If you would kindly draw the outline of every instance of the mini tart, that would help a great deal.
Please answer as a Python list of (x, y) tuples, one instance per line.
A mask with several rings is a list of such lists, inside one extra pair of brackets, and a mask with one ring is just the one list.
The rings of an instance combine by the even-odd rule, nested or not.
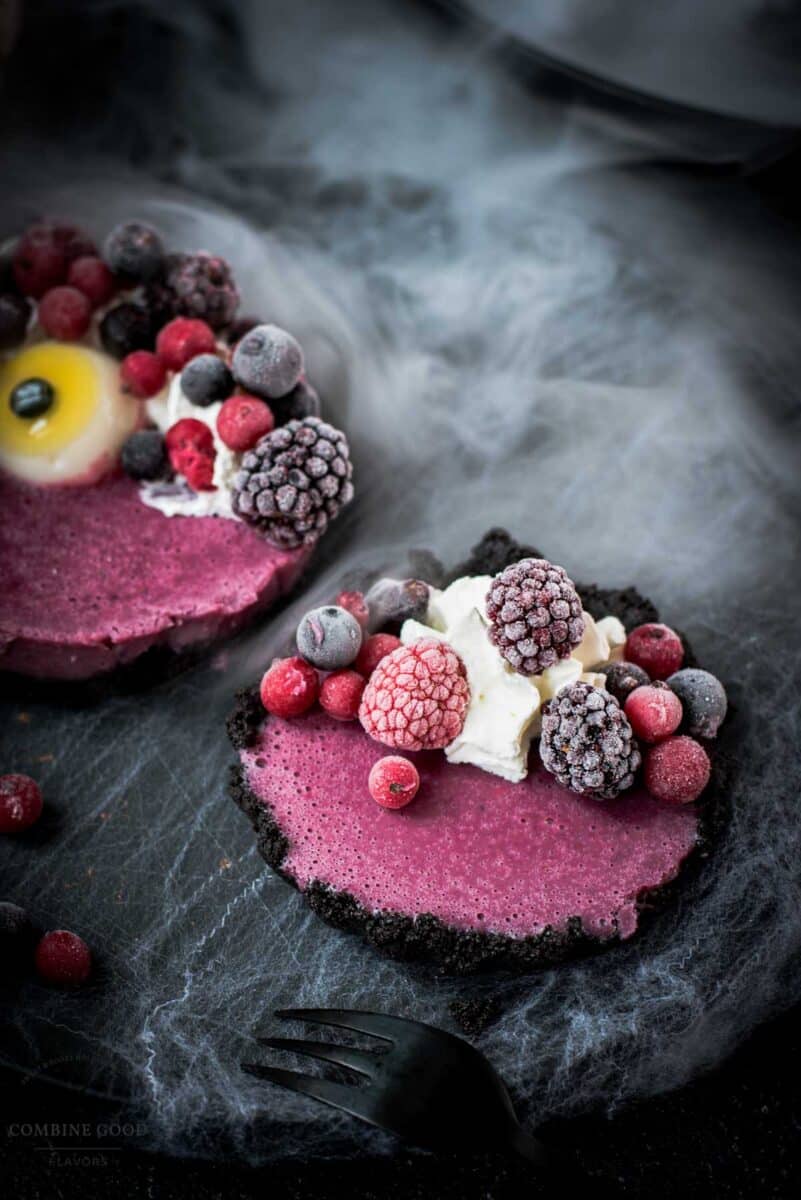
[[(646, 903), (650, 909), (705, 842), (714, 799), (706, 797), (702, 807), (660, 805), (638, 787), (608, 805), (570, 793), (532, 761), (528, 779), (513, 784), (471, 766), (449, 764), (439, 751), (414, 755), (422, 779), (419, 797), (401, 812), (386, 812), (370, 798), (366, 782), (370, 767), (387, 752), (355, 723), (342, 724), (319, 711), (290, 722), (266, 716), (255, 691), (242, 693), (227, 730), (240, 759), (232, 775), (231, 796), (251, 820), (263, 859), (302, 893), (309, 906), (330, 925), (357, 933), (394, 958), (427, 960), (458, 974), (495, 964), (521, 969), (556, 961), (633, 936)], [(617, 615), (628, 628), (657, 618), (655, 607), (632, 588), (612, 591), (577, 584), (585, 608), (594, 616)], [(516, 544), (503, 531), (493, 530), (452, 576), (496, 573), (509, 563), (539, 552)]]

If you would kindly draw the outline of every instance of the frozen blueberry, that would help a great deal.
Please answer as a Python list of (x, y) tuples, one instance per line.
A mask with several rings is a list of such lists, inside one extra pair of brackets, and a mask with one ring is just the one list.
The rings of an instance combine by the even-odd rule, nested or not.
[(239, 341), (234, 352), (232, 366), (235, 379), (248, 392), (269, 399), (283, 397), (295, 387), (303, 370), (303, 357), (300, 345), (292, 335), (275, 325), (263, 324), (253, 328)]
[(216, 402), (224, 400), (231, 394), (234, 388), (233, 376), (225, 362), (213, 353), (201, 354), (190, 360), (181, 372), (180, 383), (182, 392), (192, 403), (204, 407)]
[(116, 226), (106, 240), (104, 251), (105, 260), (113, 272), (127, 282), (147, 282), (153, 280), (161, 273), (164, 263), (164, 247), (161, 237), (153, 227), (141, 222), (131, 221)]
[(152, 317), (148, 310), (141, 305), (129, 302), (124, 302), (110, 309), (105, 315), (99, 325), (99, 333), (102, 344), (107, 353), (120, 360), (136, 350), (152, 350), (155, 340), (155, 330)]
[(0, 294), (0, 351), (5, 351), (16, 347), (24, 340), (26, 333), (31, 313), (31, 302), (26, 298), (13, 293)]
[(412, 579), (401, 580), (390, 578), (383, 578), (374, 583), (367, 593), (365, 598), (369, 609), (369, 627), (371, 631), (380, 629), (387, 625), (397, 625), (408, 619), (422, 620), (427, 612), (430, 593), (429, 585), (422, 580)]
[(606, 677), (606, 690), (617, 699), (620, 705), (624, 708), (627, 697), (635, 688), (651, 683), (650, 677), (644, 669), (632, 663), (623, 661), (613, 663), (600, 669)]
[(121, 462), (126, 474), (137, 480), (152, 480), (162, 478), (167, 474), (168, 462), (164, 438), (159, 430), (140, 430), (131, 434), (122, 445)]
[(303, 379), (300, 379), (296, 385), (287, 395), (270, 401), (270, 407), (275, 420), (276, 427), (287, 424), (291, 420), (301, 420), (308, 416), (319, 417), (321, 413), (321, 405), (319, 396), (316, 390)]
[(362, 630), (357, 620), (345, 608), (331, 605), (315, 609), (305, 615), (298, 626), (296, 638), (298, 651), (305, 660), (321, 670), (332, 671), (351, 665), (360, 649), (362, 641)]
[(715, 738), (727, 712), (727, 697), (724, 687), (716, 677), (705, 670), (693, 668), (684, 668), (670, 676), (667, 681), (668, 686), (681, 699), (684, 715), (680, 730), (696, 737), (707, 738)]

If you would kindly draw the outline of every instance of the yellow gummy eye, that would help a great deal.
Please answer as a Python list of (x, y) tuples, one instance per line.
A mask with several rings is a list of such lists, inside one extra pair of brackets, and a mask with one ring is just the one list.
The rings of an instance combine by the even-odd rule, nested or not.
[[(71, 442), (91, 422), (99, 402), (99, 375), (96, 362), (96, 353), (82, 347), (46, 342), (25, 349), (0, 366), (0, 447), (6, 454), (47, 455)], [(33, 418), (19, 416), (13, 411), (11, 403), (12, 394), (19, 384), (34, 378), (45, 380), (53, 388), (54, 401), (47, 411)]]

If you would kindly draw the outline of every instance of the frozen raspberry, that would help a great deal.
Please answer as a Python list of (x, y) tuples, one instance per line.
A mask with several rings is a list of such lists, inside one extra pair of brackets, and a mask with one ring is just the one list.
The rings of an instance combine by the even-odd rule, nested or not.
[(724, 687), (716, 677), (704, 670), (693, 668), (686, 668), (668, 677), (667, 684), (680, 699), (684, 712), (681, 730), (693, 736), (710, 739), (716, 737), (727, 711), (727, 697)]
[(200, 354), (213, 353), (216, 345), (214, 333), (206, 322), (198, 319), (182, 317), (177, 317), (162, 328), (156, 340), (156, 352), (168, 368), (174, 371), (180, 371), (192, 359)]
[(490, 622), (489, 637), (506, 661), (521, 675), (537, 675), (569, 655), (572, 649), (580, 643), (584, 633), (581, 602), (573, 584), (563, 569), (543, 559), (527, 558), (509, 566), (494, 578), (487, 596), (487, 614)]
[(422, 620), (427, 612), (430, 595), (429, 585), (422, 580), (382, 578), (371, 586), (366, 596), (370, 617), (370, 629), (377, 630), (388, 624), (397, 625), (408, 619)]
[(404, 807), (415, 797), (420, 785), (419, 772), (413, 763), (403, 757), (391, 755), (380, 759), (372, 766), (368, 779), (368, 788), (373, 799), (383, 807), (391, 809), (398, 809)]
[(654, 743), (662, 740), (677, 730), (682, 718), (682, 705), (680, 700), (665, 684), (657, 683), (636, 688), (626, 699), (624, 709), (636, 736), (645, 742)]
[(166, 369), (162, 361), (155, 353), (145, 350), (137, 350), (126, 356), (120, 366), (120, 373), (123, 390), (139, 398), (150, 398), (162, 390), (166, 381)]
[(286, 718), (296, 717), (307, 711), (317, 701), (319, 690), (319, 680), (317, 671), (300, 657), (291, 657), (275, 661), (262, 678), (260, 689), (261, 700), (265, 709), (273, 715)]
[(331, 605), (317, 608), (304, 615), (297, 628), (296, 639), (298, 651), (305, 660), (321, 670), (331, 671), (350, 666), (356, 657), (362, 644), (362, 630), (357, 620), (342, 607)]
[(648, 750), (645, 760), (644, 775), (645, 786), (650, 794), (665, 803), (680, 804), (692, 802), (699, 797), (709, 782), (711, 766), (707, 753), (699, 743), (688, 736), (672, 736)]
[(166, 448), (170, 463), (174, 470), (183, 475), (194, 491), (205, 491), (214, 490), (213, 477), (215, 451), (212, 432), (206, 424), (194, 418), (183, 418), (168, 429), (165, 438)]
[(0, 776), (0, 833), (14, 833), (23, 831), (36, 822), (41, 814), (43, 805), (41, 792), (36, 782), (25, 774), (9, 774)]
[(364, 594), (358, 590), (341, 591), (336, 598), (335, 603), (350, 613), (359, 623), (363, 631), (367, 628), (369, 617), (369, 611)]
[(408, 646), (402, 645), (383, 659), (371, 675), (364, 692), (359, 717), (365, 731), (377, 741), (399, 749), (412, 750), (443, 748), (456, 738), (463, 727), (470, 694), (464, 663), (449, 644), (424, 637)]
[(638, 626), (628, 634), (624, 653), (625, 659), (639, 666), (647, 672), (653, 680), (664, 680), (679, 669), (683, 660), (684, 652), (681, 640), (675, 632), (664, 624), (650, 623)]
[(364, 678), (354, 670), (342, 669), (332, 673), (325, 678), (320, 687), (319, 699), (321, 707), (331, 716), (338, 720), (349, 721), (357, 719), (363, 692), (366, 685)]
[(171, 294), (174, 313), (202, 319), (215, 330), (223, 328), (233, 319), (239, 302), (239, 295), (230, 266), (225, 259), (202, 252), (192, 254), (172, 254), (166, 259), (165, 284)]
[(87, 331), (91, 318), (91, 304), (88, 298), (75, 287), (65, 285), (55, 287), (46, 292), (38, 304), (38, 320), (44, 331), (52, 337), (65, 341), (79, 340)]
[(386, 633), (378, 633), (370, 636), (365, 639), (354, 663), (354, 669), (368, 679), (378, 665), (386, 656), (394, 651), (402, 644), (399, 638), (394, 635)]
[(91, 256), (78, 257), (70, 266), (67, 275), (67, 283), (81, 292), (87, 297), (94, 308), (107, 303), (112, 297), (116, 289), (114, 277), (107, 265), (99, 258)]
[(142, 222), (131, 221), (116, 226), (109, 235), (104, 246), (104, 257), (113, 273), (129, 283), (146, 283), (160, 275), (164, 264), (164, 247), (161, 237), (154, 228)]
[(607, 691), (617, 699), (620, 704), (624, 706), (627, 698), (634, 690), (651, 682), (649, 675), (640, 667), (632, 663), (622, 661), (613, 663), (606, 667), (601, 668), (601, 673), (605, 674)]
[(39, 942), (35, 951), (35, 966), (40, 977), (46, 982), (59, 985), (79, 984), (85, 981), (91, 973), (92, 961), (90, 950), (84, 941), (77, 935), (66, 930), (57, 930), (46, 933)]
[(217, 416), (217, 431), (222, 441), (231, 449), (237, 452), (243, 452), (252, 448), (264, 436), (274, 429), (274, 419), (271, 409), (264, 401), (257, 397), (240, 393), (229, 397), (223, 404)]
[(605, 691), (582, 681), (563, 688), (543, 708), (540, 754), (544, 766), (564, 786), (575, 793), (609, 801), (632, 786), (641, 758), (630, 723), (615, 698)]
[(237, 344), (233, 354), (232, 365), (234, 376), (239, 384), (249, 392), (270, 399), (283, 397), (295, 387), (303, 370), (303, 356), (300, 346), (294, 337), (286, 331), (274, 325), (264, 324), (251, 329)]
[(16, 348), (25, 338), (32, 309), (30, 301), (23, 296), (12, 293), (5, 293), (0, 296), (0, 352)]
[(163, 478), (167, 473), (168, 464), (165, 441), (160, 431), (156, 429), (143, 429), (130, 434), (123, 444), (121, 451), (121, 465), (128, 476), (138, 480), (153, 480)]

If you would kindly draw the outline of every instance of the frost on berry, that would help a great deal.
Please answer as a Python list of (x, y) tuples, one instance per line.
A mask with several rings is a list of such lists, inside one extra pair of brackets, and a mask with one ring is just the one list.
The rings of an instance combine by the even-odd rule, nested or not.
[(584, 624), (581, 601), (572, 582), (562, 568), (542, 559), (526, 558), (506, 568), (495, 577), (487, 595), (487, 610), (490, 639), (513, 669), (522, 675), (537, 675), (570, 655), (571, 650), (580, 643), (584, 633)]
[(434, 639), (425, 638), (406, 646), (401, 646), (381, 660), (371, 676), (363, 695), (359, 717), (366, 732), (382, 744), (411, 751), (444, 748), (458, 736), (463, 727), (470, 694), (464, 663), (448, 644)]
[(604, 800), (611, 799), (632, 786), (641, 758), (630, 723), (615, 698), (603, 690), (578, 680), (574, 685), (561, 689), (543, 709), (540, 755), (544, 766), (563, 786), (576, 793)]

